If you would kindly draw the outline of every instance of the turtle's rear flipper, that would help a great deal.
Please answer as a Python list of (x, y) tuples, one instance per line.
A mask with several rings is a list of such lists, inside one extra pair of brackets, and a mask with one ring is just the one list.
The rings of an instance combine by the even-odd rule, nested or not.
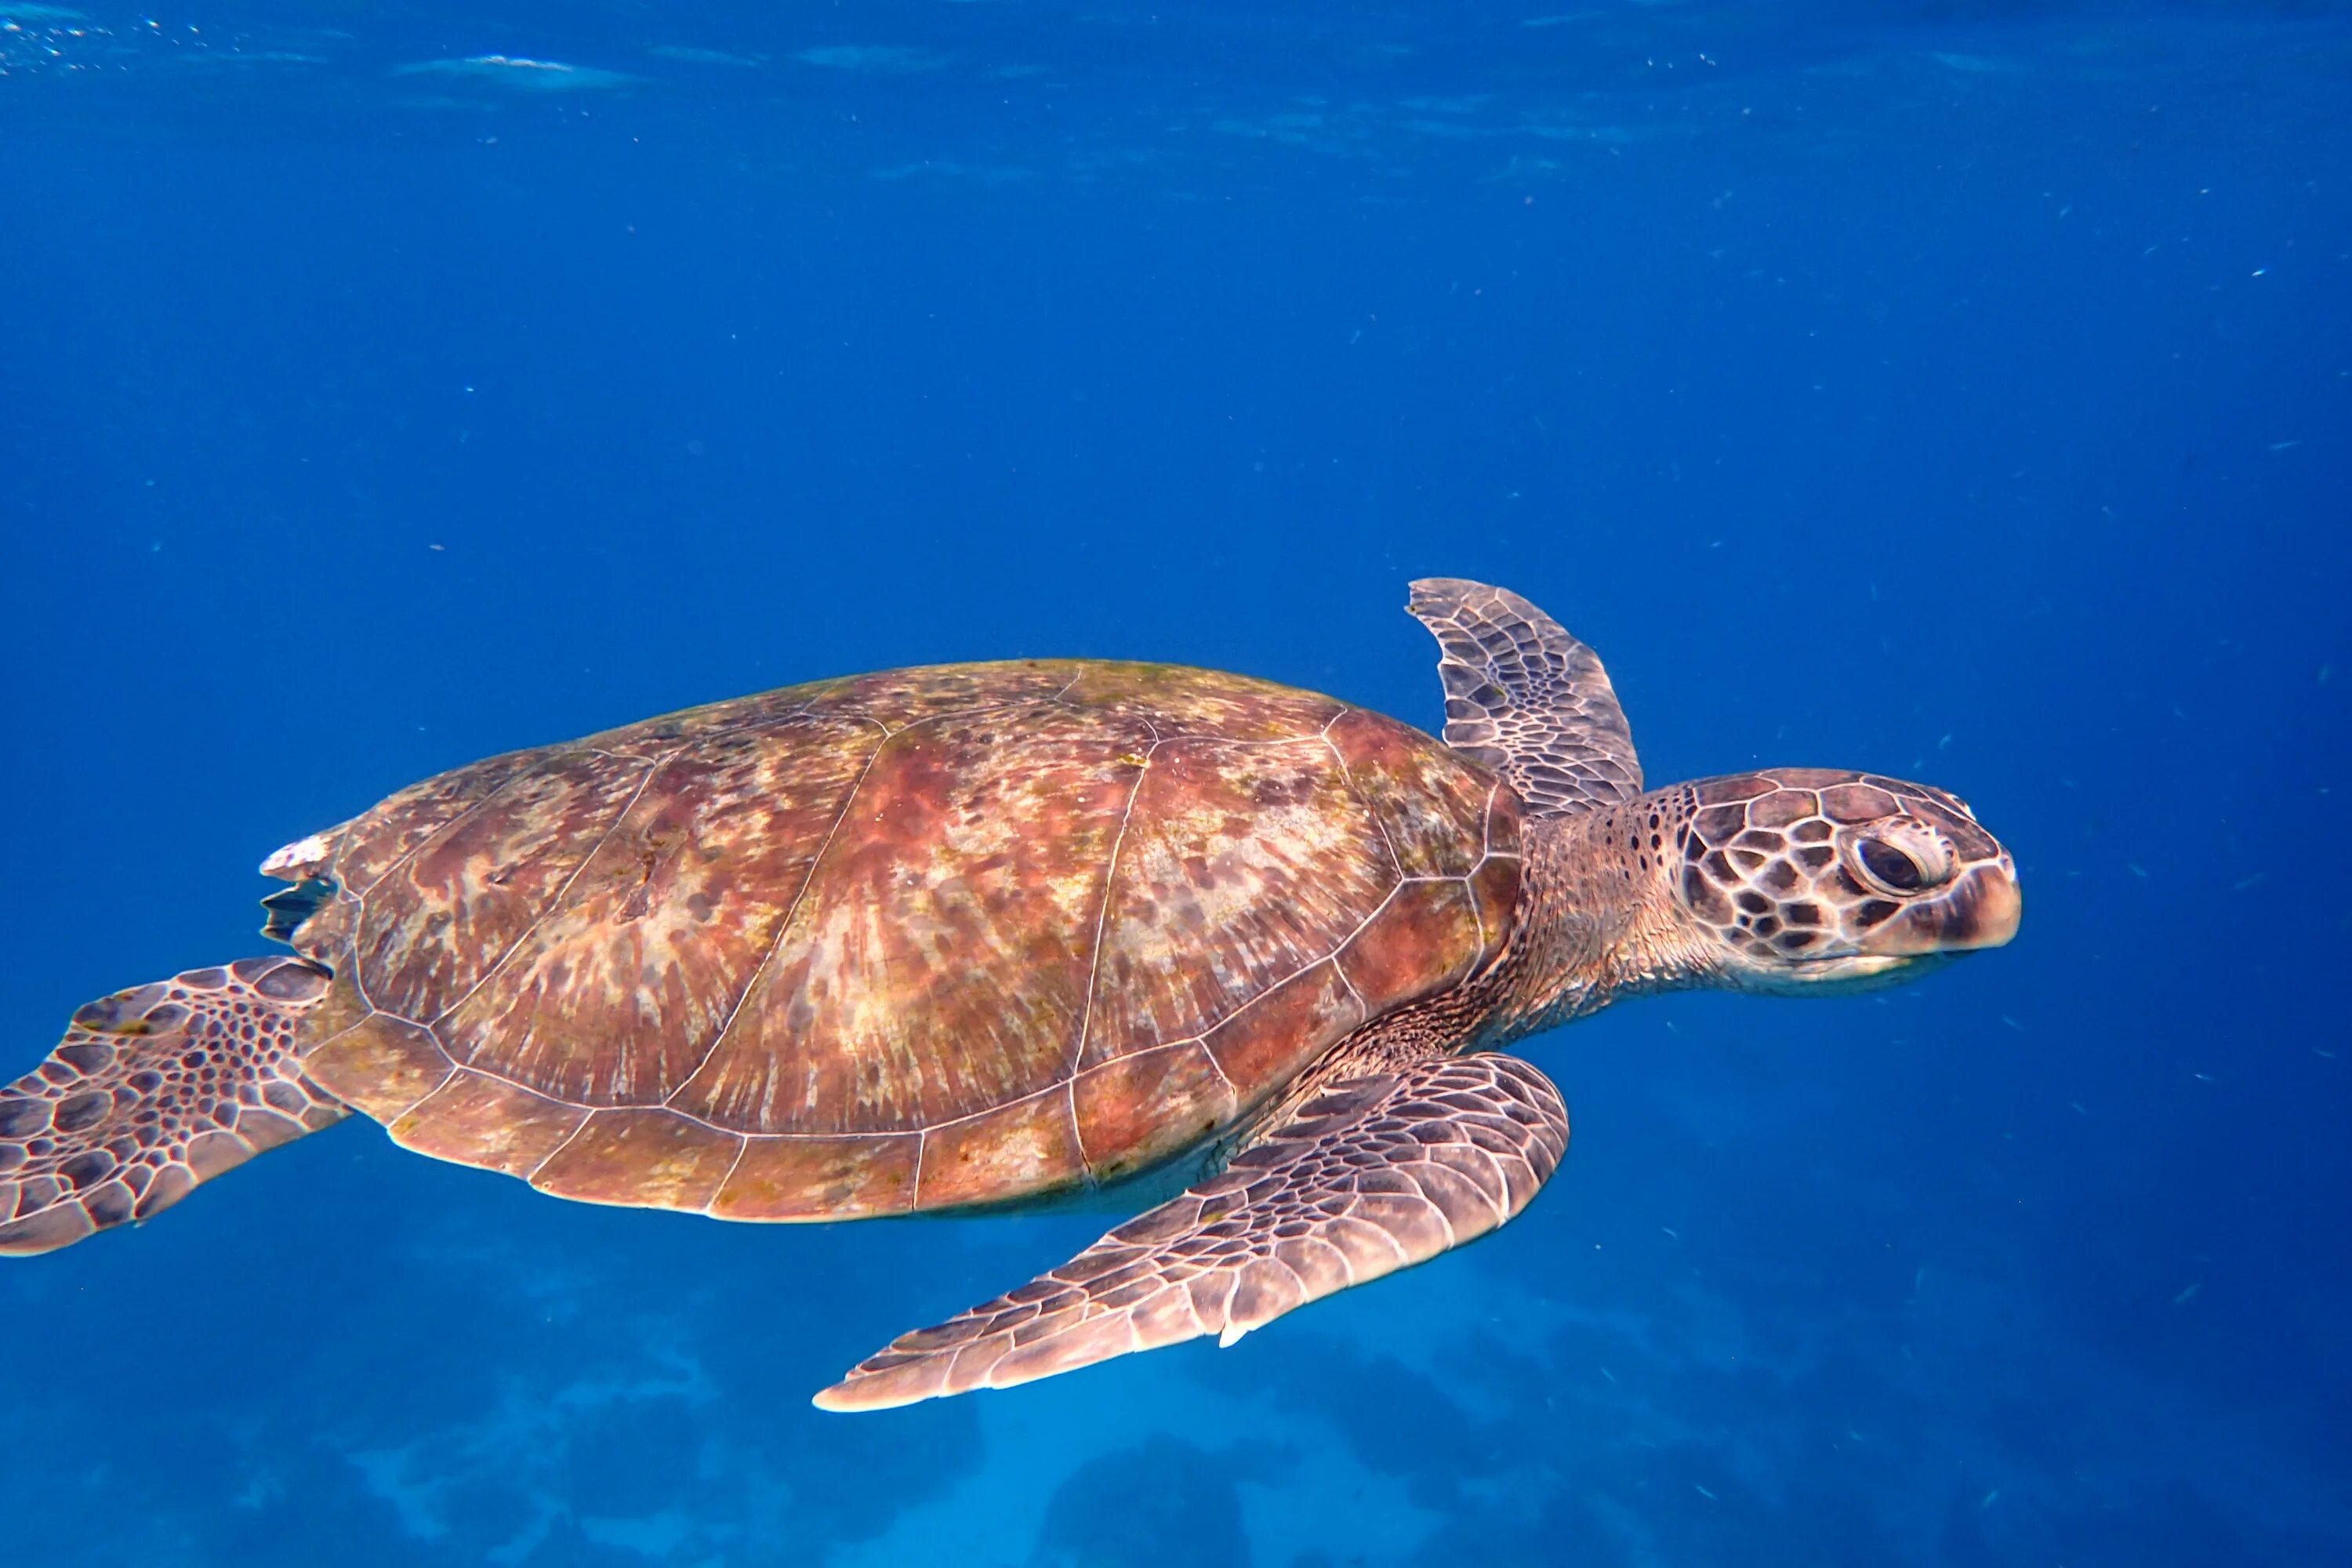
[(327, 973), (297, 959), (261, 958), (186, 973), (93, 1002), (78, 1011), (64, 1038), (42, 1067), (0, 1091), (0, 1254), (35, 1254), (63, 1247), (103, 1228), (158, 1213), (205, 1181), (260, 1152), (330, 1125), (347, 1113), (346, 1108), (305, 1079), (294, 1056), (296, 1025), (329, 985)]
[(1223, 1345), (1304, 1303), (1425, 1259), (1499, 1227), (1528, 1202), (1564, 1153), (1570, 1128), (1558, 1091), (1534, 1067), (1508, 1056), (1483, 1053), (1420, 1062), (1331, 1084), (1265, 1140), (1236, 1156), (1225, 1172), (1116, 1229), (1058, 1269), (932, 1328), (902, 1336), (815, 1397), (822, 1409), (874, 1410), (979, 1388), (1011, 1386), (1125, 1353), (1215, 1333)]

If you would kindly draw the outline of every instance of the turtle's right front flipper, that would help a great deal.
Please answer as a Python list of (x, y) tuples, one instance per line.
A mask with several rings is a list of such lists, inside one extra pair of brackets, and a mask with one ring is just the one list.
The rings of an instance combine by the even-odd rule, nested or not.
[(1557, 1166), (1570, 1136), (1566, 1112), (1555, 1087), (1531, 1065), (1507, 1055), (1479, 1053), (1419, 1061), (1332, 1084), (1219, 1174), (1113, 1231), (1058, 1269), (934, 1327), (904, 1335), (815, 1397), (820, 1407), (839, 1412), (880, 1409), (982, 1387), (1004, 1388), (1117, 1356), (1214, 1333), (1224, 1345), (1297, 1306), (1419, 1262), (1494, 1230), (1519, 1212)]
[(261, 958), (186, 973), (93, 1002), (77, 1012), (64, 1038), (39, 1068), (0, 1090), (0, 1255), (51, 1251), (112, 1225), (148, 1217), (176, 1202), (196, 1185), (262, 1152), (332, 1124), (348, 1110), (305, 1078), (295, 1057), (296, 1025), (326, 991), (330, 976), (299, 959)]

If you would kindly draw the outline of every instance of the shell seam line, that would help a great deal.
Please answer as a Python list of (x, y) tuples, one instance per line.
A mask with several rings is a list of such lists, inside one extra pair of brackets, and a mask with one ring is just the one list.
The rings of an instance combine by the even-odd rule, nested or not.
[(1143, 722), (1153, 737), (1139, 767), (1113, 838), (1089, 959), (1080, 1028), (1064, 1068), (1065, 1079), (1074, 1079), (1083, 1058), (1089, 1034), (1108, 916), (1115, 892), (1119, 859), (1127, 828), (1154, 755), (1161, 743), (1157, 728), (1148, 718)]
[[(438, 1039), (437, 1024), (448, 1019), (496, 975), (532, 935), (561, 910), (572, 886), (626, 820), (656, 776), (683, 749), (652, 759), (628, 759), (646, 768), (632, 795), (561, 885), (543, 903), (540, 911), (457, 999), (441, 1010), (427, 1027)], [(591, 750), (591, 753), (618, 758), (619, 754)]]
[(1090, 1157), (1087, 1151), (1083, 1132), (1079, 1123), (1076, 1097), (1076, 1074), (1066, 1074), (1064, 1080), (1065, 1101), (1074, 1144), (1079, 1155), (1082, 1178), (1088, 1188), (1098, 1188), (1100, 1184), (1095, 1175)]
[(740, 1168), (749, 1151), (751, 1140), (748, 1135), (735, 1134), (739, 1147), (735, 1155), (703, 1205), (692, 1212), (700, 1213), (714, 1218), (719, 1217), (712, 1211), (719, 1196), (723, 1194)]
[[(1001, 703), (989, 703), (928, 715), (894, 728), (880, 720), (863, 713), (818, 714), (823, 719), (839, 718), (872, 725), (882, 732), (879, 740), (850, 789), (777, 927), (767, 951), (748, 979), (710, 1042), (658, 1106), (667, 1109), (710, 1061), (783, 943), (823, 862), (870, 773), (891, 741), (919, 727), (1048, 704), (1053, 699), (1026, 698)], [(792, 717), (809, 717), (813, 701)]]
[(1344, 707), (1318, 731), (1319, 738), (1339, 765), (1343, 785), (1351, 799), (1363, 808), (1371, 819), (1388, 854), (1393, 869), (1401, 879), (1405, 875), (1402, 858), (1379, 810), (1357, 784), (1347, 759), (1328, 735), (1329, 729), (1355, 710)]
[(858, 714), (859, 721), (874, 724), (884, 731), (850, 788), (791, 902), (779, 921), (768, 949), (751, 973), (710, 1044), (660, 1103), (665, 1109), (688, 1086), (720, 1047), (731, 1027), (782, 946), (824, 858), (870, 773), (892, 737), (892, 732), (878, 721)]
[(554, 1159), (581, 1137), (594, 1120), (595, 1113), (592, 1110), (566, 1138), (526, 1173), (520, 1173), (527, 1184), (536, 1185), (536, 1178)]
[[(540, 771), (535, 767), (524, 767), (498, 784), (446, 823), (433, 830), (369, 882), (365, 889), (354, 889), (354, 897), (362, 905), (363, 913), (366, 900), (375, 888), (395, 872), (411, 863), (428, 847), (448, 836), (517, 784)], [(348, 841), (349, 827), (344, 835)]]

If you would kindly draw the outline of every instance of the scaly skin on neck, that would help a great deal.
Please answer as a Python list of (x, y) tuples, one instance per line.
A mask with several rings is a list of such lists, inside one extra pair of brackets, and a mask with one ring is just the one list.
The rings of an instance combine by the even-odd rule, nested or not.
[(1895, 984), (1957, 954), (2007, 942), (2018, 928), (2020, 903), (2011, 858), (1950, 795), (1875, 775), (1809, 769), (1771, 769), (1683, 784), (1586, 813), (1528, 816), (1523, 822), (1522, 921), (1512, 948), (1484, 985), (1488, 998), (1479, 1037), (1501, 1043), (1567, 1022), (1627, 995), (1705, 985), (1768, 993), (1820, 994)]
[[(1711, 984), (1719, 967), (1718, 945), (1683, 915), (1674, 896), (1675, 791), (1660, 791), (1614, 807), (1570, 817), (1530, 817), (1523, 823), (1523, 921), (1520, 937), (1497, 976), (1501, 990), (1486, 1026), (1487, 1038), (1496, 1046), (1570, 1022), (1626, 996)], [(1654, 812), (1664, 823), (1662, 852), (1646, 854)]]

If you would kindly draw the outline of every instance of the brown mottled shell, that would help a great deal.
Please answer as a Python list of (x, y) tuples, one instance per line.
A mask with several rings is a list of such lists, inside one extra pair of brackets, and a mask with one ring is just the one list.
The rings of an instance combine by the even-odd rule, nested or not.
[(1116, 1177), (1161, 1161), (1234, 1123), (1365, 1020), (1459, 983), (1498, 952), (1517, 907), (1517, 801), (1489, 774), (1415, 730), (1327, 698), (1230, 675), (1150, 665), (1022, 661), (898, 671), (782, 689), (471, 765), (407, 789), (272, 868), (339, 889), (296, 932), (296, 945), (335, 969), (339, 981), (309, 1024), (308, 1072), (420, 1152), (516, 1174), (557, 1195), (751, 1219), (825, 1219), (1003, 1202)]

